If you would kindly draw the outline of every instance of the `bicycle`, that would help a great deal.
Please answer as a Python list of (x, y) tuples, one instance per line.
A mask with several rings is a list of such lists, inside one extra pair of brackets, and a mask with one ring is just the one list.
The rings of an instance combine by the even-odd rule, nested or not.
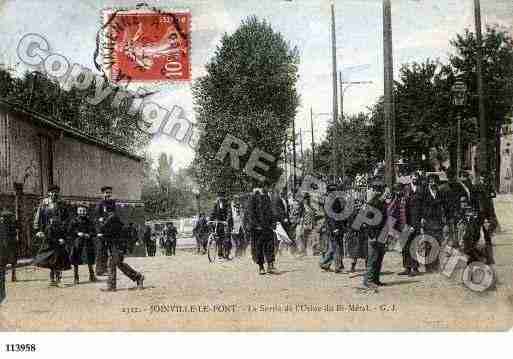
[[(222, 243), (218, 234), (218, 225), (222, 223), (225, 227), (225, 233), (228, 228), (228, 223), (225, 221), (208, 221), (208, 225), (214, 225), (213, 231), (209, 235), (207, 242), (207, 253), (210, 263), (214, 263), (217, 259), (219, 251), (219, 245), (223, 246), (225, 244)], [(228, 258), (230, 259), (232, 253), (228, 253)]]

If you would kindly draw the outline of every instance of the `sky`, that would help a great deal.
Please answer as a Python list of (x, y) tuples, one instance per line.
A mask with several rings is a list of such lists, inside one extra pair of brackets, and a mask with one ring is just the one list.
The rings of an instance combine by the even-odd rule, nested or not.
[[(205, 65), (213, 55), (222, 35), (233, 33), (244, 18), (253, 15), (267, 20), (291, 45), (298, 47), (300, 58), (298, 89), (301, 97), (301, 104), (296, 119), (296, 127), (304, 132), (304, 148), (310, 147), (310, 136), (305, 133), (310, 130), (310, 107), (314, 114), (314, 137), (317, 142), (323, 138), (330, 116), (322, 115), (332, 111), (330, 15), (330, 1), (314, 0), (251, 0), (247, 1), (229, 0), (211, 1), (199, 0), (179, 1), (148, 1), (148, 4), (168, 10), (190, 10), (192, 18), (191, 62), (193, 79), (205, 75)], [(72, 63), (77, 63), (96, 71), (93, 60), (97, 32), (101, 25), (100, 12), (106, 8), (120, 6), (134, 6), (140, 1), (62, 0), (0, 0), (0, 63), (13, 66), (21, 73), (25, 68), (17, 57), (16, 48), (21, 37), (28, 33), (38, 33), (47, 39), (53, 52), (63, 55)], [(366, 111), (383, 93), (382, 0), (337, 0), (335, 6), (338, 70), (342, 71), (344, 81), (372, 81), (372, 84), (350, 86), (344, 92), (344, 113), (351, 114)], [(451, 51), (449, 41), (466, 28), (474, 29), (473, 0), (392, 0), (392, 19), (394, 76), (403, 64), (423, 61), (428, 58), (446, 61)], [(191, 83), (162, 84), (154, 88), (158, 91), (151, 100), (170, 110), (175, 104), (184, 108), (186, 117), (194, 122), (191, 88)], [(499, 24), (513, 29), (513, 3), (509, 0), (481, 0), (483, 27), (488, 24)], [(173, 155), (175, 168), (188, 165), (194, 156), (193, 150), (169, 139), (155, 139), (148, 149), (154, 156), (163, 151)]]

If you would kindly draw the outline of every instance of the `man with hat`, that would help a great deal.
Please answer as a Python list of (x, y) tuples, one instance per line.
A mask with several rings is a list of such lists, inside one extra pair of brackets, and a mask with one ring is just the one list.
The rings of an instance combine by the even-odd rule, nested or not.
[[(289, 205), (287, 195), (287, 189), (283, 187), (279, 193), (277, 186), (272, 194), (271, 197), (273, 212), (273, 214), (277, 222), (279, 222), (283, 228), (285, 232), (290, 238), (290, 232)], [(292, 238), (292, 244), (295, 248), (295, 243)], [(279, 247), (274, 250), (278, 251)]]
[[(303, 194), (302, 215), (300, 225), (299, 224), (300, 229), (298, 245), (298, 251), (301, 256), (306, 256), (308, 251), (308, 247), (312, 247), (314, 231), (316, 226), (316, 222), (319, 217), (316, 210), (313, 206), (311, 200), (311, 196), (309, 192)], [(313, 252), (314, 248), (312, 248)]]
[(59, 199), (60, 187), (53, 185), (48, 188), (48, 194), (47, 198), (43, 199), (36, 212), (34, 223), (34, 228), (36, 232), (36, 237), (45, 241), (34, 261), (37, 266), (50, 269), (50, 286), (56, 286), (61, 279), (61, 272), (64, 270), (69, 270), (71, 267), (68, 254), (65, 247), (65, 240), (67, 236), (66, 230), (69, 217), (69, 210), (64, 202)]
[(267, 274), (263, 263), (267, 263), (267, 273), (272, 274), (277, 273), (274, 264), (275, 259), (274, 240), (274, 230), (276, 227), (276, 220), (273, 214), (271, 199), (266, 189), (259, 187), (254, 188), (248, 204), (248, 230), (250, 231), (252, 256), (253, 260), (259, 267), (259, 274)]
[(320, 266), (323, 270), (328, 271), (332, 262), (335, 261), (335, 272), (337, 273), (341, 272), (344, 267), (343, 262), (344, 249), (343, 248), (343, 240), (347, 225), (345, 220), (340, 218), (344, 209), (344, 201), (341, 197), (342, 192), (337, 192), (337, 184), (329, 184), (327, 187), (327, 196), (324, 208), (326, 225), (329, 239), (328, 246), (328, 250), (320, 261)]
[[(103, 195), (103, 199), (96, 205), (95, 214), (98, 225), (101, 226), (104, 220), (109, 209), (115, 210), (116, 204), (112, 197), (112, 192), (113, 188), (110, 186), (104, 186), (100, 189)], [(102, 276), (106, 274), (107, 269), (108, 255), (105, 240), (102, 238), (98, 238), (96, 245), (97, 246), (96, 273), (97, 276)]]
[[(443, 237), (443, 226), (444, 202), (439, 190), (439, 176), (432, 174), (428, 176), (428, 184), (424, 193), (424, 197), (422, 213), (421, 225), (425, 233), (435, 239), (439, 247), (441, 246)], [(426, 272), (436, 272), (439, 268), (439, 250), (432, 248), (431, 243), (426, 243), (424, 252), (426, 264), (425, 265)]]
[(0, 305), (6, 296), (5, 284), (6, 268), (6, 264), (11, 264), (12, 278), (12, 282), (16, 281), (15, 268), (17, 261), (17, 229), (16, 222), (12, 213), (7, 210), (2, 210), (0, 213)]
[(231, 229), (233, 226), (232, 214), (231, 207), (230, 203), (226, 200), (224, 191), (218, 192), (216, 201), (210, 215), (210, 221), (218, 221), (225, 222), (228, 224), (219, 223), (217, 226), (217, 234), (220, 241), (221, 245), (218, 246), (218, 256), (221, 258), (229, 259), (229, 255), (231, 250)]
[(119, 270), (133, 281), (137, 283), (137, 289), (143, 289), (144, 276), (140, 273), (136, 271), (123, 261), (127, 250), (127, 243), (121, 235), (123, 229), (123, 225), (113, 206), (107, 206), (103, 219), (99, 227), (98, 237), (102, 238), (110, 257), (108, 276), (108, 286), (106, 291), (116, 291), (117, 279), (117, 268)]

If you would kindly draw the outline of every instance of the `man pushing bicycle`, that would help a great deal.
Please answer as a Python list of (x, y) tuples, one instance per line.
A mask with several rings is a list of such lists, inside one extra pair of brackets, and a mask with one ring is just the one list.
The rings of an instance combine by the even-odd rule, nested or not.
[(216, 201), (213, 209), (210, 215), (209, 221), (214, 221), (225, 222), (227, 223), (219, 223), (216, 227), (216, 234), (220, 241), (220, 245), (218, 245), (218, 257), (221, 258), (229, 259), (231, 248), (231, 233), (233, 225), (233, 221), (231, 207), (230, 203), (226, 200), (224, 192), (218, 192)]

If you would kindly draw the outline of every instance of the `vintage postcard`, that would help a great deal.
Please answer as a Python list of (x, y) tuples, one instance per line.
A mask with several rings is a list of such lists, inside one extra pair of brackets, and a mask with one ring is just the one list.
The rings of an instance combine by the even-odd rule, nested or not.
[[(508, 0), (341, 0), (175, 1), (3, 0), (0, 5), (0, 332), (80, 332), (359, 331), (510, 331), (513, 324), (513, 3)], [(2, 342), (1, 353), (38, 351), (28, 343)]]

